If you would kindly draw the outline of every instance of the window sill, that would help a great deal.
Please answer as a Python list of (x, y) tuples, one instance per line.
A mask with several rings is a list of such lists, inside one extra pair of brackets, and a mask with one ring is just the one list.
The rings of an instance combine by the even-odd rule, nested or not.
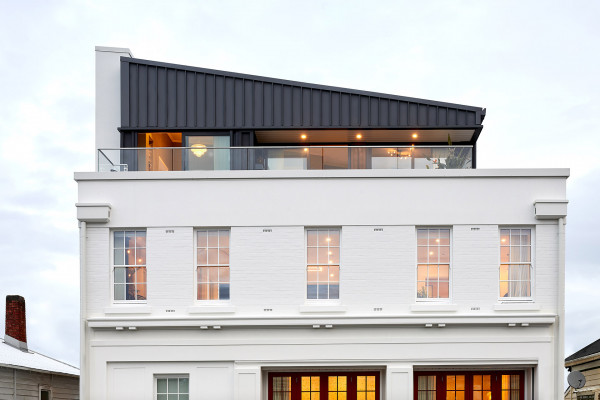
[(208, 305), (204, 306), (198, 306), (188, 307), (187, 310), (189, 314), (216, 314), (235, 313), (236, 310), (236, 306), (214, 305)]
[(148, 306), (144, 305), (134, 306), (136, 305), (120, 305), (116, 304), (111, 307), (104, 308), (104, 313), (108, 315), (109, 314), (152, 314), (152, 308)]
[(446, 304), (436, 303), (430, 302), (432, 303), (423, 303), (413, 304), (409, 307), (411, 312), (454, 312), (458, 311), (458, 306), (455, 304)]
[(325, 304), (321, 305), (316, 305), (310, 304), (312, 305), (307, 305), (299, 306), (299, 312), (302, 313), (344, 313), (348, 310), (346, 306), (338, 305)]
[(504, 303), (497, 304), (493, 307), (495, 311), (539, 311), (541, 308), (539, 304), (536, 304), (531, 301), (526, 302), (522, 302)]

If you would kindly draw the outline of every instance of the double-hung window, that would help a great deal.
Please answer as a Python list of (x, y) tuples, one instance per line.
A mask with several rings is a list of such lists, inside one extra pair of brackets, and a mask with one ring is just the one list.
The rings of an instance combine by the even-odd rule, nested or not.
[(307, 299), (339, 299), (340, 250), (340, 229), (307, 229)]
[(417, 231), (417, 298), (422, 299), (448, 299), (450, 290), (449, 286), (450, 268), (450, 229), (446, 228), (419, 228)]
[(522, 298), (531, 298), (531, 281), (533, 265), (532, 260), (532, 230), (521, 228), (502, 228), (500, 231), (500, 272), (499, 277), (500, 297), (517, 299)]
[(230, 231), (227, 229), (210, 229), (196, 231), (197, 241), (197, 300), (230, 300), (230, 294), (229, 244)]
[(113, 274), (114, 296), (114, 301), (145, 301), (147, 297), (146, 262), (146, 231), (142, 230), (113, 231)]
[(155, 378), (155, 385), (156, 400), (189, 400), (189, 376), (159, 376)]

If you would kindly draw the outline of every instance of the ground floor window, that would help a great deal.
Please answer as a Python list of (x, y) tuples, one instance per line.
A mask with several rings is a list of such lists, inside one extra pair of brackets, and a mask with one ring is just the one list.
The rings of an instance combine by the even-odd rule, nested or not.
[(414, 400), (421, 400), (524, 400), (524, 371), (518, 371), (450, 371), (446, 372), (432, 371), (430, 372), (415, 372), (414, 377)]
[(156, 400), (189, 400), (189, 376), (160, 376), (155, 379), (156, 385)]
[(268, 400), (380, 400), (380, 372), (376, 371), (365, 372), (347, 371), (338, 371), (324, 372), (316, 372), (268, 373), (269, 383)]

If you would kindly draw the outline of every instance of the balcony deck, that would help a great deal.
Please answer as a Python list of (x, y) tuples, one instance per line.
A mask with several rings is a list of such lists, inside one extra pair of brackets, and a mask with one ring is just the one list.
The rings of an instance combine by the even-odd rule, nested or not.
[(269, 170), (378, 169), (472, 169), (473, 146), (307, 146), (265, 147), (205, 147), (201, 145), (193, 147), (163, 147), (98, 149), (98, 171), (178, 171), (255, 170)]

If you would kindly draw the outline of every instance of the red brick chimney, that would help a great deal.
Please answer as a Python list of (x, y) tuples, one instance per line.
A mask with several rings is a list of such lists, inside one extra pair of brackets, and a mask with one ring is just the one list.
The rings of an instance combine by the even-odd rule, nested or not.
[(26, 319), (25, 300), (22, 296), (16, 295), (6, 295), (6, 309), (5, 332), (4, 342), (22, 350), (27, 350), (26, 325)]

